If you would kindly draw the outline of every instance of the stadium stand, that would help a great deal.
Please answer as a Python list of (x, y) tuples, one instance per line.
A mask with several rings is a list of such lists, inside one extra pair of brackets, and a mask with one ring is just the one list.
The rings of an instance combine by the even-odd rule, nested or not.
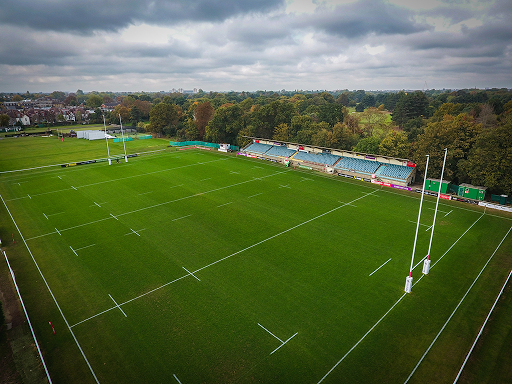
[(393, 164), (382, 164), (382, 166), (375, 172), (376, 176), (385, 178), (389, 179), (406, 180), (413, 170), (413, 168), (405, 166)]
[(285, 146), (272, 146), (265, 154), (270, 156), (279, 157), (290, 157), (294, 155), (297, 151), (292, 149), (290, 149)]
[(358, 158), (342, 157), (339, 162), (334, 166), (335, 170), (339, 169), (344, 170), (366, 174), (374, 174), (382, 163), (375, 161), (360, 159)]
[(340, 156), (324, 153), (319, 153), (315, 154), (302, 151), (298, 151), (293, 157), (293, 160), (300, 160), (312, 163), (320, 164), (324, 165), (333, 166), (340, 158)]
[(270, 149), (272, 148), (272, 145), (265, 144), (259, 143), (253, 143), (244, 149), (245, 152), (248, 152), (261, 154), (265, 153)]

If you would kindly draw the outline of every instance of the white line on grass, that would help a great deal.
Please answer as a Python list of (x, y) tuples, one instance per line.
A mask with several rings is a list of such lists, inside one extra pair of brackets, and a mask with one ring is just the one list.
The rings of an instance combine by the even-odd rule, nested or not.
[(173, 376), (179, 384), (182, 384), (180, 380), (179, 380), (175, 374), (173, 374)]
[(77, 190), (77, 188), (73, 186), (70, 187), (73, 188), (75, 190)]
[(232, 202), (227, 202), (229, 203), (222, 204), (217, 206), (217, 208), (228, 205), (234, 203)]
[(450, 210), (449, 212), (444, 215), (445, 218), (447, 216), (454, 210)]
[[(440, 212), (448, 214), (447, 212), (442, 210), (438, 209), (438, 212)], [(428, 208), (426, 209), (433, 210), (435, 211), (435, 208), (426, 207)]]
[(118, 218), (112, 214), (110, 212), (110, 216), (114, 218), (116, 220), (118, 220)]
[[(352, 204), (348, 203), (347, 203), (347, 205), (349, 205), (353, 207), (358, 207)], [(337, 201), (340, 202), (338, 203), (345, 204), (345, 203), (341, 201)]]
[(44, 212), (43, 214), (47, 220), (49, 220), (46, 214)]
[(284, 343), (280, 338), (275, 335), (262, 325), (260, 323), (256, 323), (267, 332), (278, 340), (282, 343)]
[(109, 296), (115, 304), (118, 309), (122, 312), (125, 317), (127, 317), (126, 313), (124, 312), (114, 299), (110, 294), (108, 294)]
[(290, 188), (290, 186), (288, 185), (280, 185), (279, 188)]
[(442, 333), (453, 316), (473, 287), (487, 266), (506, 238), (509, 234), (512, 229), (511, 226), (508, 231), (503, 238), (487, 261), (484, 265), (481, 270), (472, 283), (455, 308), (442, 327), (434, 339), (420, 359), (408, 377), (403, 384), (406, 384), (414, 374), (419, 366), (422, 362), (440, 335)]
[(184, 267), (182, 267), (185, 271), (189, 273), (189, 275), (190, 275), (199, 281), (201, 281), (199, 278), (194, 275), (195, 274), (191, 272)]
[(208, 180), (212, 179), (212, 177), (208, 177), (210, 178), (207, 178), (199, 180), (199, 182), (207, 181)]
[(298, 332), (297, 332), (288, 339), (285, 341), (278, 347), (269, 354), (271, 355), (278, 350), (283, 346), (290, 340), (298, 334)]
[(259, 323), (257, 323), (259, 326), (275, 338), (281, 342), (281, 345), (271, 352), (270, 355), (271, 355), (283, 346), (290, 340), (298, 334), (298, 332), (293, 335), (285, 341), (283, 341), (278, 337), (271, 332), (266, 328)]
[(247, 198), (252, 198), (260, 195), (264, 193), (262, 192), (260, 193), (258, 193), (250, 196)]
[(78, 255), (74, 249), (70, 246), (70, 248), (77, 257), (78, 257)]
[[(306, 221), (261, 241), (245, 248), (232, 254), (220, 259), (194, 271), (191, 273), (196, 273), (211, 266), (257, 246), (288, 232), (299, 227), (331, 213), (347, 205), (344, 204), (321, 214)], [(123, 305), (141, 298), (150, 294), (165, 287), (189, 276), (189, 274), (186, 274), (140, 295), (133, 298), (121, 304)], [(115, 308), (116, 307), (112, 307), (107, 309), (81, 321), (71, 326), (72, 327), (76, 326), (105, 313)], [(363, 198), (370, 195), (373, 195), (377, 190), (373, 191), (365, 194), (365, 195), (355, 199), (351, 202), (354, 202)]]
[(185, 184), (180, 184), (182, 185), (177, 185), (170, 187), (170, 189), (183, 186)]
[(368, 275), (371, 276), (386, 264), (393, 258), (390, 258), (375, 270), (371, 273)]
[[(378, 321), (373, 325), (349, 351), (329, 370), (318, 382), (318, 384), (322, 382), (345, 358), (354, 350), (377, 325), (386, 317), (389, 313), (408, 293), (404, 293)], [(459, 237), (445, 253), (438, 261), (448, 253), (453, 247), (480, 219), (484, 215), (482, 215)], [(418, 283), (425, 275), (422, 275), (417, 281), (414, 285)]]
[(171, 221), (175, 221), (179, 220), (192, 216), (192, 214), (184, 216), (177, 218), (176, 218)]
[(55, 227), (56, 232), (61, 236), (61, 234), (57, 228)]
[(512, 274), (512, 270), (511, 270), (497, 297), (486, 318), (478, 334), (467, 355), (453, 383), (454, 384), (456, 384), (469, 358), (485, 327), (491, 315), (505, 288), (509, 281)]
[[(428, 225), (420, 223), (419, 222), (420, 225), (428, 227)], [(416, 224), (416, 222), (409, 220), (408, 221), (408, 222)]]
[(153, 191), (148, 191), (150, 192), (139, 193), (138, 196), (149, 194), (153, 193)]
[(101, 208), (101, 205), (97, 204), (99, 203), (94, 202), (95, 205)]
[(50, 217), (51, 216), (63, 214), (66, 212), (57, 212), (59, 213), (47, 214), (46, 216)]
[(28, 251), (36, 267), (56, 305), (77, 346), (79, 349), (96, 382), (99, 384), (99, 382), (92, 367), (89, 362), (79, 343), (59, 305), (43, 274), (30, 249), (18, 226), (13, 217), (2, 196), (0, 194), (0, 199), (1, 199), (14, 224)]
[(30, 198), (28, 199), (32, 199), (30, 195), (28, 193), (27, 196)]
[(95, 244), (91, 244), (80, 248), (78, 248), (74, 251), (77, 251), (91, 247), (97, 245)]

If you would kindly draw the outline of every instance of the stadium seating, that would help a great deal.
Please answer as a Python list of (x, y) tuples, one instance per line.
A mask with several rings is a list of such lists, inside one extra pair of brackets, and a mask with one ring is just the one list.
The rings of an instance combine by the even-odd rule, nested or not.
[(414, 168), (409, 167), (400, 165), (392, 164), (383, 164), (376, 173), (377, 176), (386, 177), (397, 179), (406, 180)]
[(324, 165), (326, 164), (330, 166), (334, 165), (340, 158), (340, 156), (330, 154), (326, 153), (319, 153), (315, 154), (302, 151), (298, 151), (293, 158), (295, 160), (300, 160)]
[(262, 154), (265, 153), (270, 149), (272, 148), (272, 145), (265, 144), (259, 143), (252, 143), (243, 151), (247, 152), (256, 153)]
[(374, 174), (377, 170), (381, 164), (380, 162), (374, 161), (357, 158), (346, 157), (342, 157), (339, 162), (335, 165), (334, 169), (339, 169), (352, 171), (359, 172), (367, 174)]
[(290, 149), (285, 146), (272, 146), (266, 153), (266, 155), (277, 157), (290, 157), (297, 152), (295, 151), (297, 150)]

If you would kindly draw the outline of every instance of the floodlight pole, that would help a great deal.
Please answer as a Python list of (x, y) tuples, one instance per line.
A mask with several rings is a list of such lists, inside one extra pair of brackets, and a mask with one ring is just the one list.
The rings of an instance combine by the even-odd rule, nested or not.
[(122, 137), (124, 150), (125, 156), (125, 162), (128, 162), (126, 152), (125, 142), (124, 137), (123, 129), (122, 125), (121, 116), (119, 113), (119, 116), (121, 128)]
[(415, 236), (412, 254), (411, 260), (410, 271), (409, 276), (406, 277), (405, 292), (410, 294), (412, 287), (412, 280), (413, 282), (412, 273), (416, 245), (417, 243), (417, 239), (419, 227), (423, 200), (427, 176), (429, 159), (429, 155), (426, 155), (427, 157), (423, 187), (420, 202), (420, 204), (417, 223)]
[(426, 274), (425, 275), (429, 273), (430, 265), (430, 259), (429, 259), (433, 237), (436, 219), (438, 208), (440, 197), (442, 185), (445, 166), (447, 154), (447, 148), (445, 148), (445, 152), (440, 180), (440, 182), (436, 204), (434, 215), (433, 222), (431, 229), (431, 233), (428, 251), (426, 260), (424, 261), (423, 270), (423, 274)]
[(111, 160), (109, 152), (108, 140), (107, 136), (106, 127), (105, 116), (103, 115), (104, 124), (105, 136), (107, 148), (108, 160), (109, 165), (111, 165)]

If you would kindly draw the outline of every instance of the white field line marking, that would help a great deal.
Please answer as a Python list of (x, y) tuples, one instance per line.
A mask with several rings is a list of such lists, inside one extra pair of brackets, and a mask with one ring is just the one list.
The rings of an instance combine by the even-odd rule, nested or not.
[[(438, 212), (446, 213), (447, 215), (447, 212), (442, 210), (438, 209)], [(426, 209), (433, 210), (435, 211), (435, 208), (426, 207), (428, 208)]]
[(112, 214), (109, 215), (114, 218), (116, 220), (118, 220), (117, 217)]
[(284, 343), (280, 338), (275, 335), (262, 325), (259, 323), (257, 323), (258, 325), (271, 335), (282, 343)]
[(55, 227), (56, 232), (61, 236), (61, 234), (57, 228)]
[(97, 204), (99, 203), (94, 202), (95, 205), (101, 208), (101, 205)]
[(280, 185), (279, 188), (292, 188), (288, 185)]
[(57, 176), (58, 178), (62, 180), (61, 176)]
[(184, 267), (182, 267), (185, 271), (189, 273), (189, 275), (193, 276), (193, 277), (199, 281), (201, 281), (199, 278), (194, 275), (195, 274), (189, 271)]
[[(353, 207), (358, 207), (352, 204), (348, 203), (347, 203), (347, 205), (349, 205)], [(341, 201), (337, 201), (340, 202), (338, 203), (345, 204), (345, 203)]]
[(146, 229), (141, 229), (136, 231), (131, 228), (130, 227), (131, 232), (127, 234), (123, 235), (125, 236), (133, 234), (135, 234), (140, 237), (140, 235), (141, 234), (137, 233)]
[(438, 333), (418, 362), (408, 377), (403, 384), (406, 384), (414, 374), (417, 369), (434, 344), (449, 322), (454, 315), (457, 310), (471, 290), (487, 266), (506, 238), (509, 234), (512, 229), (511, 226), (505, 235), (492, 254), (484, 265), (479, 273), (474, 280), (447, 320)]
[(432, 227), (432, 225), (431, 225), (424, 231), (429, 231)]
[[(99, 182), (88, 184), (83, 185), (76, 188), (74, 187), (57, 190), (40, 193), (33, 196), (37, 196), (44, 195), (54, 193), (68, 191), (72, 189), (82, 188), (107, 183), (128, 179), (138, 177), (149, 175), (162, 172), (171, 171), (177, 169), (194, 166), (198, 164), (190, 164), (187, 165), (156, 171), (126, 177)], [(207, 164), (213, 162), (222, 161), (227, 159), (218, 159), (210, 161), (201, 163), (200, 164)], [(23, 197), (15, 198), (7, 200), (5, 201), (10, 201), (27, 198), (24, 195)]]
[(20, 230), (4, 200), (0, 194), (0, 199), (1, 199), (14, 224), (28, 251), (37, 269), (45, 284), (61, 315), (73, 338), (93, 376), (96, 382), (96, 383), (100, 384), (96, 376), (94, 371), (81, 347), (78, 341), (60, 307), (40, 268), (33, 255)]
[(482, 326), (481, 327), (479, 332), (466, 357), (453, 383), (454, 384), (456, 384), (469, 358), (485, 327), (491, 315), (505, 288), (512, 274), (512, 270), (511, 270), (497, 297), (486, 318)]
[(290, 340), (298, 334), (298, 332), (297, 332), (284, 342), (278, 347), (269, 354), (271, 355), (283, 346)]
[[(408, 293), (404, 293), (378, 321), (364, 334), (361, 338), (342, 358), (322, 377), (318, 383), (319, 384), (346, 358), (364, 339), (390, 312)], [(453, 247), (478, 221), (483, 215), (482, 214), (464, 233), (464, 234), (459, 237), (445, 253), (441, 258), (445, 256)], [(422, 275), (416, 282), (413, 286), (419, 282), (425, 275)]]
[(149, 194), (153, 193), (153, 191), (148, 191), (150, 192), (140, 193), (139, 192), (138, 196)]
[(50, 217), (51, 216), (63, 214), (66, 212), (57, 212), (59, 213), (47, 214), (46, 216)]
[[(222, 187), (217, 188), (203, 192), (191, 195), (176, 199), (161, 203), (156, 204), (124, 213), (118, 214), (117, 217), (131, 214), (157, 207), (184, 200), (188, 199), (202, 195), (218, 191), (247, 183), (254, 181), (252, 179)], [(65, 229), (61, 229), (61, 231), (66, 231), (97, 223), (103, 221), (112, 219), (110, 217), (105, 217), (107, 218), (100, 219), (90, 222), (73, 226)], [(52, 234), (53, 233), (49, 233), (41, 235), (35, 236), (26, 240), (31, 240), (42, 237)], [(289, 171), (281, 171), (263, 177), (270, 177), (284, 173)]]
[(175, 374), (173, 374), (173, 376), (179, 384), (182, 384), (180, 380), (179, 380)]
[(28, 199), (32, 199), (30, 195), (28, 193), (27, 196), (30, 198)]
[(390, 258), (380, 266), (370, 274), (368, 275), (371, 276), (386, 264), (393, 258)]
[(180, 184), (182, 185), (177, 185), (170, 187), (170, 189), (183, 186), (185, 184)]
[(260, 193), (258, 193), (254, 195), (249, 196), (248, 198), (252, 198), (260, 195), (264, 193), (262, 192)]
[(17, 293), (21, 304), (29, 325), (30, 330), (42, 363), (47, 377), (50, 384), (53, 384), (49, 373), (43, 356), (38, 342), (29, 316), (27, 311), (22, 297), (17, 284), (15, 275), (12, 269), (6, 253), (2, 250), (3, 253), (14, 284)]
[(232, 202), (227, 202), (229, 203), (222, 204), (217, 206), (217, 208), (227, 205), (234, 203)]
[(80, 248), (78, 248), (74, 251), (77, 251), (91, 247), (97, 245), (95, 244), (91, 244)]
[(126, 313), (124, 312), (114, 299), (110, 294), (108, 294), (109, 296), (115, 304), (118, 309), (122, 312), (125, 317), (127, 317)]
[(422, 261), (423, 263), (424, 258), (425, 260), (428, 255), (425, 255), (415, 266), (414, 264), (413, 271)]
[[(346, 205), (342, 205), (326, 212), (306, 221), (279, 233), (259, 242), (245, 248), (225, 257), (220, 259), (192, 272), (196, 273), (200, 271), (216, 264), (243, 252), (266, 242), (299, 227), (331, 213), (345, 206)], [(173, 280), (151, 290), (133, 298), (121, 304), (123, 305), (141, 298), (189, 276), (188, 274), (187, 274)], [(116, 307), (112, 307), (107, 309), (81, 321), (71, 326), (73, 327), (105, 313), (115, 308)], [(365, 195), (355, 199), (352, 202), (359, 200), (378, 191), (374, 190), (375, 191), (370, 192)]]
[(199, 182), (207, 181), (208, 180), (212, 179), (212, 177), (208, 177), (210, 178), (207, 178), (199, 180)]
[(70, 187), (73, 188), (75, 190), (76, 190), (78, 189), (73, 186)]
[(171, 221), (175, 221), (179, 220), (192, 216), (192, 214), (184, 216), (177, 218), (176, 218)]
[(43, 214), (47, 220), (49, 220), (46, 214), (44, 212)]
[[(428, 227), (428, 225), (420, 223), (419, 222), (420, 225)], [(408, 222), (416, 224), (416, 222), (409, 220), (408, 221)]]
[(70, 246), (70, 248), (77, 257), (78, 257), (78, 255), (74, 249)]
[(447, 216), (454, 210), (450, 210), (449, 212), (444, 215), (445, 218)]
[(239, 172), (235, 171), (230, 171), (230, 174), (239, 174)]

